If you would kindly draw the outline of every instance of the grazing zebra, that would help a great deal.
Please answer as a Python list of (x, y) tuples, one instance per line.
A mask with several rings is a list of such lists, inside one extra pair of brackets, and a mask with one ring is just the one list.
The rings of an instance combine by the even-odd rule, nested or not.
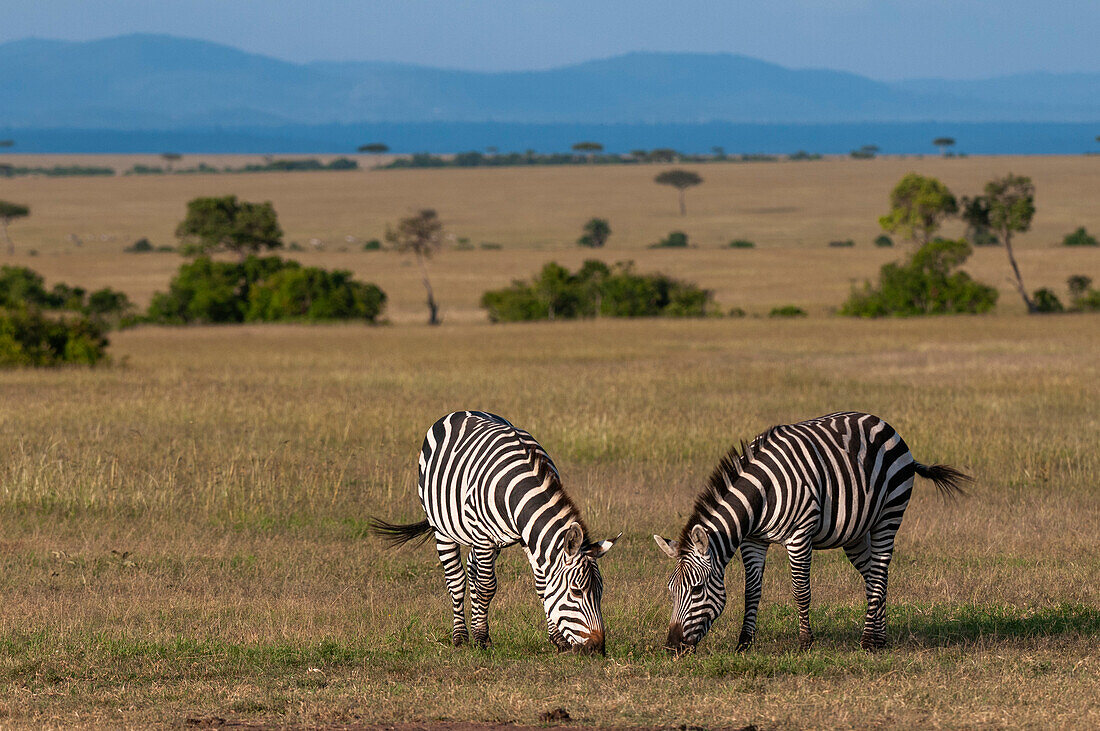
[[(619, 538), (592, 543), (577, 508), (563, 490), (555, 464), (535, 439), (500, 416), (476, 411), (454, 412), (438, 420), (428, 431), (420, 453), (418, 491), (427, 518), (417, 523), (400, 526), (373, 519), (372, 530), (397, 546), (419, 537), (423, 543), (433, 534), (452, 601), (453, 619), (452, 642), (457, 647), (469, 640), (464, 611), (467, 580), (470, 587), (471, 621), (474, 644), (489, 646), (488, 607), (496, 591), (495, 564), (501, 548), (521, 543), (533, 569), (536, 587), (545, 609), (549, 638), (559, 650), (604, 653), (604, 629), (600, 606), (603, 586), (597, 562)], [(466, 571), (462, 568), (460, 546), (470, 547)]]
[(666, 646), (675, 653), (691, 650), (705, 635), (725, 606), (724, 572), (739, 547), (745, 572), (745, 609), (738, 650), (746, 649), (753, 640), (768, 544), (782, 543), (788, 552), (793, 590), (798, 610), (800, 647), (805, 649), (814, 642), (809, 620), (810, 590), (809, 576), (812, 550), (841, 548), (865, 581), (867, 608), (860, 646), (869, 650), (885, 645), (884, 615), (888, 568), (897, 531), (910, 498), (914, 474), (932, 480), (944, 496), (961, 491), (960, 483), (972, 479), (951, 467), (916, 463), (901, 436), (882, 419), (866, 413), (842, 412), (798, 423), (771, 427), (738, 452), (734, 446), (721, 461), (695, 503), (694, 509), (677, 542), (653, 535), (657, 545), (677, 563), (668, 585), (673, 607)]

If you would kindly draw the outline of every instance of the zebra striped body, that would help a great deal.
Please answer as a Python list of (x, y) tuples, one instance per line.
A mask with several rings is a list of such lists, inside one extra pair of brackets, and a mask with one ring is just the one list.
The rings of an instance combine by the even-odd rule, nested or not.
[[(487, 611), (496, 590), (495, 563), (501, 549), (518, 544), (524, 548), (535, 577), (536, 588), (545, 608), (550, 639), (558, 648), (603, 652), (604, 631), (600, 609), (602, 582), (596, 560), (609, 550), (614, 541), (590, 542), (579, 512), (562, 488), (557, 470), (549, 456), (531, 435), (498, 416), (475, 410), (451, 413), (437, 421), (427, 433), (420, 453), (418, 489), (427, 520), (412, 526), (394, 526), (376, 521), (375, 530), (399, 543), (417, 535), (433, 534), (452, 600), (454, 645), (464, 644), (468, 637), (465, 616), (465, 595), (469, 583), (473, 640), (481, 646), (489, 643)], [(460, 549), (470, 547), (465, 572), (462, 566)]]
[(969, 478), (946, 466), (927, 467), (915, 462), (905, 442), (887, 422), (867, 413), (841, 412), (790, 425), (775, 426), (724, 458), (701, 495), (678, 543), (654, 536), (659, 546), (678, 561), (670, 586), (675, 605), (667, 645), (676, 651), (692, 648), (705, 634), (725, 604), (724, 570), (739, 549), (745, 570), (745, 614), (738, 646), (745, 649), (753, 640), (767, 548), (773, 542), (786, 546), (799, 618), (800, 645), (807, 647), (814, 641), (809, 621), (811, 551), (840, 547), (865, 580), (868, 607), (861, 644), (868, 649), (880, 647), (885, 640), (884, 611), (888, 570), (896, 535), (911, 494), (915, 473), (934, 480), (942, 492), (957, 490), (959, 481)]

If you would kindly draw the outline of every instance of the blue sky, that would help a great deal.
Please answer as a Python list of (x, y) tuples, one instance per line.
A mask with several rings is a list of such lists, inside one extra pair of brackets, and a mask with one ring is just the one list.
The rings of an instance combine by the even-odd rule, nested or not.
[(1100, 72), (1100, 0), (646, 0), (3, 0), (0, 4), (0, 42), (28, 37), (80, 40), (137, 32), (151, 32), (206, 39), (289, 60), (388, 60), (465, 69), (492, 70), (544, 68), (634, 51), (736, 52), (793, 67), (821, 67), (847, 70), (880, 79), (924, 77), (977, 78), (1025, 71)]

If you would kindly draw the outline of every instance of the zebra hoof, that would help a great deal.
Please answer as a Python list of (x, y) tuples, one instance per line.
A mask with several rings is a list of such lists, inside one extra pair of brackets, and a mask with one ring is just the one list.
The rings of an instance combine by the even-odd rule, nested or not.
[(810, 649), (814, 643), (815, 639), (812, 633), (800, 633), (799, 638), (799, 648), (802, 652)]
[(754, 639), (753, 635), (742, 633), (739, 638), (737, 646), (737, 652), (746, 652), (751, 646)]
[(458, 634), (452, 636), (452, 643), (455, 648), (460, 647), (469, 643), (469, 639), (467, 635), (456, 635)]
[(864, 635), (861, 639), (861, 648), (866, 651), (873, 652), (884, 648), (886, 644), (884, 636)]
[(482, 649), (488, 649), (492, 647), (492, 642), (490, 637), (486, 635), (487, 636), (481, 637), (475, 637), (473, 642), (475, 647)]

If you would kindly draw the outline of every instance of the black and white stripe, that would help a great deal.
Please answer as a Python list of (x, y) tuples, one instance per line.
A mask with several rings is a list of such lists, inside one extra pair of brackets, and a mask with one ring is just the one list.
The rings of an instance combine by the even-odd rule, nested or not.
[[(537, 591), (544, 604), (550, 640), (561, 650), (604, 652), (604, 630), (601, 612), (602, 581), (596, 560), (609, 551), (615, 539), (591, 543), (578, 510), (563, 490), (556, 467), (535, 438), (497, 415), (475, 411), (454, 412), (438, 420), (427, 433), (419, 457), (419, 494), (427, 519), (411, 525), (394, 525), (375, 520), (373, 530), (398, 545), (418, 537), (433, 537), (452, 600), (453, 620), (452, 640), (456, 646), (469, 640), (464, 611), (466, 590), (469, 584), (473, 641), (479, 645), (489, 645), (488, 608), (496, 590), (495, 563), (502, 548), (517, 544), (523, 546), (533, 570)], [(465, 572), (462, 566), (460, 548), (470, 547)]]
[(814, 640), (809, 620), (810, 590), (809, 576), (812, 551), (840, 547), (865, 580), (867, 608), (861, 644), (866, 650), (883, 646), (885, 638), (884, 613), (888, 571), (896, 535), (909, 501), (915, 474), (932, 480), (944, 495), (960, 491), (960, 483), (971, 479), (950, 467), (940, 465), (926, 466), (915, 462), (905, 442), (887, 422), (867, 413), (843, 412), (769, 429), (740, 450), (733, 447), (712, 474), (677, 542), (654, 536), (659, 547), (677, 562), (669, 587), (674, 602), (667, 646), (677, 652), (695, 647), (725, 606), (724, 570), (739, 548), (745, 571), (745, 613), (738, 648), (744, 649), (753, 641), (767, 547), (773, 543), (783, 544), (788, 552), (794, 594), (798, 610), (800, 645), (807, 648)]

